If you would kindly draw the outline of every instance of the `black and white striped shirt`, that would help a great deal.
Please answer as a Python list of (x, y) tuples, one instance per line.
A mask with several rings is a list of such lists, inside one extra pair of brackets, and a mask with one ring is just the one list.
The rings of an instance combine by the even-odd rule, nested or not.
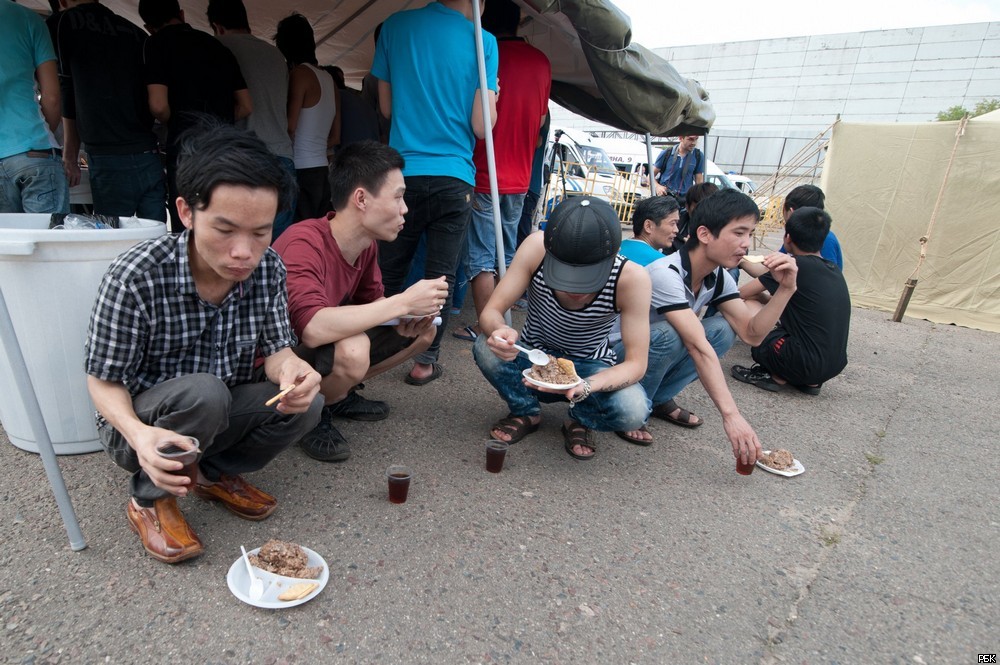
[(629, 260), (618, 254), (607, 282), (591, 303), (579, 310), (568, 310), (558, 302), (552, 289), (545, 284), (542, 263), (533, 275), (528, 290), (528, 314), (520, 339), (529, 346), (541, 349), (552, 355), (562, 357), (595, 359), (614, 364), (609, 342), (609, 334), (620, 312), (617, 302), (617, 286), (624, 264)]
[(106, 381), (123, 383), (133, 396), (169, 379), (194, 373), (210, 373), (232, 386), (251, 381), (258, 350), (264, 358), (297, 343), (288, 318), (285, 268), (276, 252), (268, 247), (257, 268), (246, 281), (238, 283), (218, 306), (200, 299), (191, 271), (188, 250), (190, 230), (177, 235), (168, 235), (136, 245), (118, 257), (105, 273), (94, 307), (87, 338), (85, 369), (88, 374)]

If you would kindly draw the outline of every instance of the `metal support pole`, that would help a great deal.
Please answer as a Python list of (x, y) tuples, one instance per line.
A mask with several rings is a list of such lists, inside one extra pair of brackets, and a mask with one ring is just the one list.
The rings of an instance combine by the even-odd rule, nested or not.
[(651, 135), (648, 131), (645, 135), (645, 139), (647, 154), (647, 178), (650, 196), (655, 196), (656, 194), (655, 181), (653, 177), (653, 161), (652, 150)]
[[(488, 168), (495, 236), (495, 245), (497, 257), (498, 277), (502, 279), (506, 271), (505, 254), (496, 169), (495, 154), (492, 132), (492, 121), (490, 113), (488, 84), (486, 71), (481, 19), (481, 5), (480, 0), (473, 0), (473, 20), (475, 27), (475, 38), (480, 87), (479, 91), (482, 110), (485, 137), (484, 138)], [(504, 313), (504, 318), (507, 325), (511, 325), (511, 315), (509, 310)], [(466, 277), (470, 279), (476, 276), (470, 275)]]
[(20, 386), (28, 417), (50, 485), (55, 496), (56, 502), (67, 532), (72, 550), (79, 551), (87, 547), (65, 485), (28, 370), (8, 310), (2, 288), (0, 288), (0, 344), (6, 349), (15, 383)]

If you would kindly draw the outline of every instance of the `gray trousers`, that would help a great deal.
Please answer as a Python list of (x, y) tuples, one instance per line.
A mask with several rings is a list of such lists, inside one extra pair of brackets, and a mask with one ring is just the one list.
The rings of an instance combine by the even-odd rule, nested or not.
[[(279, 387), (268, 381), (244, 384), (230, 388), (214, 375), (202, 373), (175, 378), (153, 387), (133, 398), (133, 407), (141, 422), (199, 439), (202, 455), (199, 464), (202, 475), (213, 481), (224, 475), (230, 476), (260, 470), (286, 448), (300, 439), (319, 423), (324, 398), (318, 393), (307, 413), (288, 415), (263, 404), (279, 391)], [(149, 505), (152, 501), (170, 495), (166, 491), (156, 487), (140, 466), (135, 452), (120, 433), (107, 423), (98, 429), (102, 443), (114, 462), (133, 474), (130, 481), (131, 495), (141, 504)]]

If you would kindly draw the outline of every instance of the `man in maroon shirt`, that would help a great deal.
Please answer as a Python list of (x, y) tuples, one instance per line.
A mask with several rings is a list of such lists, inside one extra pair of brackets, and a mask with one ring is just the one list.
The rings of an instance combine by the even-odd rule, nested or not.
[(329, 173), (334, 211), (323, 218), (304, 220), (289, 227), (273, 244), (286, 266), (290, 320), (301, 345), (295, 350), (323, 376), (320, 389), (326, 402), (320, 424), (299, 443), (307, 454), (322, 461), (343, 461), (351, 454), (344, 438), (331, 423), (334, 416), (372, 422), (387, 417), (389, 409), (387, 403), (365, 399), (356, 392), (357, 384), (400, 364), (429, 347), (436, 333), (434, 319), (447, 299), (448, 287), (444, 277), (421, 281), (395, 296), (384, 297), (377, 241), (392, 242), (403, 227), (407, 209), (404, 200), (403, 158), (395, 149), (371, 140), (347, 145), (336, 154)]

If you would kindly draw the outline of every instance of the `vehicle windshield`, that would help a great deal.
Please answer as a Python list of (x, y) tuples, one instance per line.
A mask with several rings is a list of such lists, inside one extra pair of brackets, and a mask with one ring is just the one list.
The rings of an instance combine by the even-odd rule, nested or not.
[(592, 146), (580, 145), (580, 150), (588, 168), (595, 168), (598, 173), (613, 175), (616, 173), (616, 169), (605, 150), (601, 148)]

